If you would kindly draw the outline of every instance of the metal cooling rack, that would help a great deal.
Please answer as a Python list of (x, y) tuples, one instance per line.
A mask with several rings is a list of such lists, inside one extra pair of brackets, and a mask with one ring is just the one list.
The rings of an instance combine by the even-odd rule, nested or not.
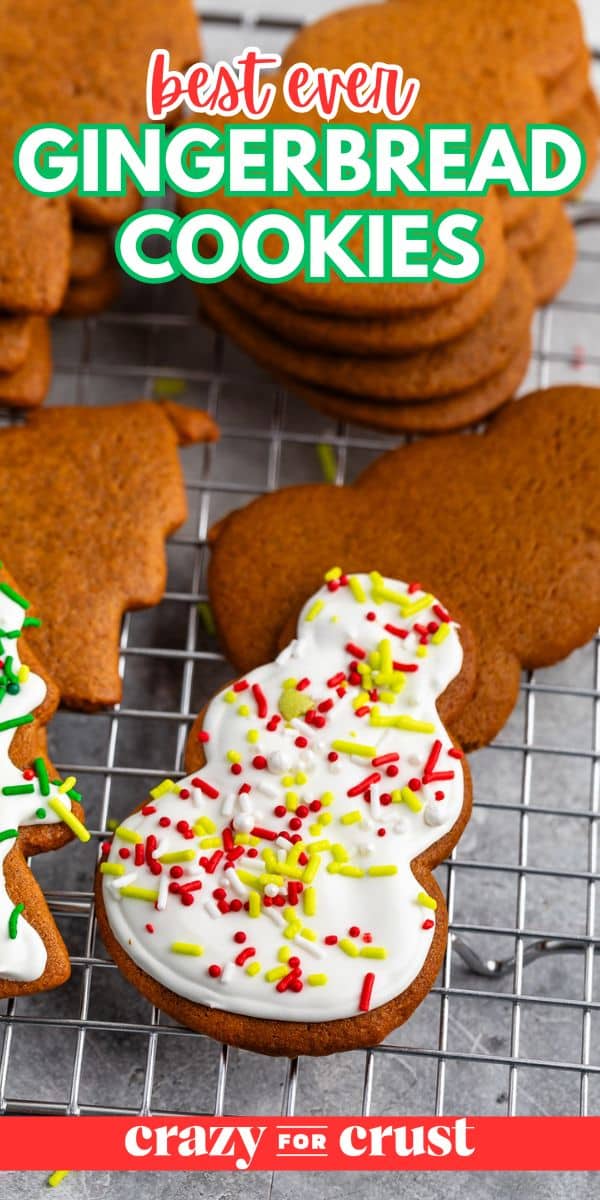
[[(595, 642), (558, 667), (523, 677), (519, 705), (497, 743), (472, 757), (476, 802), (473, 820), (450, 862), (437, 873), (446, 890), (452, 936), (439, 982), (409, 1022), (379, 1048), (324, 1060), (274, 1061), (225, 1048), (176, 1025), (148, 1005), (120, 976), (96, 936), (91, 884), (98, 841), (37, 859), (35, 868), (72, 953), (73, 980), (54, 994), (10, 1001), (1, 1019), (0, 1111), (11, 1113), (374, 1113), (600, 1113), (600, 992), (594, 967), (600, 746), (600, 644)], [(321, 477), (316, 447), (326, 442), (335, 452), (337, 484), (350, 479), (393, 440), (320, 417), (289, 396), (228, 343), (197, 323), (190, 287), (173, 285), (157, 290), (127, 282), (116, 310), (82, 322), (55, 322), (56, 375), (49, 403), (108, 403), (167, 392), (184, 403), (207, 406), (221, 423), (222, 439), (216, 448), (183, 451), (190, 506), (189, 521), (169, 545), (169, 590), (158, 609), (126, 616), (120, 645), (125, 694), (120, 708), (92, 716), (60, 713), (51, 728), (52, 751), (62, 771), (78, 774), (92, 830), (102, 839), (110, 819), (122, 819), (157, 779), (180, 771), (188, 727), (205, 700), (231, 675), (206, 624), (206, 532), (213, 521), (263, 491)], [(600, 383), (598, 272), (600, 264), (600, 207), (581, 207), (580, 263), (564, 295), (536, 319), (535, 351), (527, 386), (546, 386), (559, 380)], [(226, 6), (204, 22), (210, 55), (231, 53), (253, 39), (275, 48), (289, 36), (291, 23), (228, 16)], [(508, 959), (506, 972), (477, 976), (462, 959), (465, 952), (489, 965)], [(568, 939), (560, 954), (534, 955), (540, 939), (548, 952)]]

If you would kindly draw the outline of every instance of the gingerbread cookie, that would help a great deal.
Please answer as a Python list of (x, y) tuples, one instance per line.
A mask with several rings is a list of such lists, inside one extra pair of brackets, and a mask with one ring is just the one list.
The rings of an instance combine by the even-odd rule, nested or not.
[(320, 412), (347, 422), (392, 433), (410, 433), (433, 434), (458, 430), (477, 423), (499, 408), (512, 398), (525, 377), (531, 356), (531, 339), (528, 338), (501, 371), (471, 388), (442, 398), (421, 403), (391, 404), (378, 402), (369, 398), (363, 399), (303, 383), (290, 376), (280, 375), (282, 382)]
[(73, 233), (70, 267), (70, 283), (78, 283), (92, 279), (105, 269), (109, 262), (111, 254), (111, 243), (110, 236), (104, 231), (84, 229), (74, 226)]
[(42, 404), (47, 394), (51, 379), (52, 365), (52, 358), (50, 332), (47, 319), (43, 317), (31, 317), (29, 346), (23, 363), (12, 372), (0, 373), (0, 406), (27, 408), (33, 408)]
[(490, 424), (487, 433), (438, 437), (398, 448), (376, 460), (352, 486), (304, 485), (264, 496), (227, 517), (215, 530), (209, 573), (211, 603), (225, 653), (239, 670), (246, 671), (274, 656), (280, 630), (300, 608), (331, 561), (344, 561), (352, 569), (377, 561), (383, 574), (407, 578), (415, 576), (463, 615), (477, 636), (479, 672), (475, 696), (451, 728), (465, 749), (484, 745), (498, 733), (511, 711), (518, 693), (520, 669), (551, 665), (591, 638), (600, 622), (600, 501), (596, 482), (600, 448), (600, 390), (564, 386), (532, 394), (506, 407)]
[[(10, 464), (10, 478), (0, 503), (0, 545), (37, 608), (45, 614), (45, 625), (31, 637), (58, 684), (65, 704), (86, 709), (114, 703), (120, 699), (121, 684), (118, 672), (118, 653), (121, 618), (126, 609), (156, 604), (164, 593), (166, 569), (163, 540), (184, 521), (188, 509), (177, 450), (178, 441), (213, 441), (217, 435), (215, 424), (202, 412), (173, 405), (166, 409), (151, 401), (101, 408), (55, 407), (32, 414), (25, 426), (0, 430), (0, 451), (4, 462)], [(63, 579), (70, 580), (67, 613)]]
[(90, 836), (82, 822), (83, 814), (74, 779), (57, 780), (45, 753), (44, 726), (54, 712), (58, 698), (55, 686), (40, 672), (39, 665), (22, 637), (22, 630), (34, 630), (40, 621), (32, 615), (28, 600), (21, 595), (8, 573), (0, 568), (0, 802), (4, 814), (0, 821), (0, 999), (56, 987), (70, 977), (69, 958), (42, 893), (26, 863), (26, 856), (58, 847), (75, 836), (88, 841)]
[(122, 277), (116, 266), (111, 264), (96, 275), (80, 282), (71, 280), (60, 309), (62, 316), (81, 318), (101, 311), (110, 307), (118, 296), (120, 291)]
[(31, 342), (33, 327), (33, 318), (26, 316), (20, 316), (5, 314), (0, 316), (0, 373), (11, 373), (23, 364), (27, 356)]
[(123, 972), (145, 996), (178, 1020), (221, 1041), (272, 1055), (323, 1054), (373, 1045), (406, 1020), (431, 987), (443, 958), (448, 923), (443, 898), (430, 872), (457, 841), (470, 812), (470, 783), (465, 763), (446, 730), (467, 697), (474, 681), (471, 637), (430, 594), (375, 573), (344, 576), (338, 567), (299, 613), (297, 638), (272, 661), (218, 694), (206, 710), (200, 732), (201, 758), (192, 774), (178, 784), (168, 780), (153, 789), (148, 802), (120, 826), (97, 878), (97, 913), (103, 941)]
[(503, 369), (518, 348), (527, 338), (533, 313), (533, 294), (528, 274), (515, 255), (496, 301), (472, 330), (448, 343), (395, 358), (368, 358), (328, 355), (297, 349), (284, 343), (245, 312), (233, 307), (216, 288), (205, 288), (201, 301), (203, 310), (245, 350), (264, 365), (308, 383), (334, 389), (360, 397), (368, 396), (390, 403), (403, 400), (415, 402), (441, 397), (472, 387)]
[(346, 319), (332, 314), (303, 312), (284, 303), (275, 289), (260, 289), (248, 287), (241, 272), (218, 286), (218, 290), (239, 309), (249, 311), (253, 318), (287, 343), (297, 347), (373, 356), (395, 356), (447, 342), (465, 333), (474, 326), (495, 301), (506, 277), (507, 266), (505, 249), (502, 245), (473, 285), (467, 289), (457, 288), (457, 299), (435, 307), (396, 316)]
[[(70, 204), (66, 197), (49, 200), (31, 195), (18, 182), (12, 171), (12, 153), (19, 136), (33, 125), (52, 121), (76, 130), (82, 123), (123, 123), (133, 134), (146, 118), (145, 83), (149, 54), (158, 46), (170, 51), (172, 66), (181, 69), (201, 57), (197, 21), (191, 0), (149, 0), (141, 6), (137, 0), (114, 0), (107, 9), (97, 3), (81, 4), (73, 0), (25, 0), (8, 6), (0, 27), (0, 154), (3, 214), (3, 258), (0, 279), (0, 309), (51, 314), (59, 309), (68, 279), (70, 251)], [(134, 190), (123, 198), (96, 199), (83, 196), (73, 197), (72, 211), (82, 223), (106, 226), (122, 221), (140, 202)]]
[(532, 281), (536, 304), (541, 305), (548, 303), (561, 289), (567, 283), (576, 259), (577, 247), (574, 228), (561, 205), (558, 218), (548, 238), (538, 246), (524, 255), (524, 261)]

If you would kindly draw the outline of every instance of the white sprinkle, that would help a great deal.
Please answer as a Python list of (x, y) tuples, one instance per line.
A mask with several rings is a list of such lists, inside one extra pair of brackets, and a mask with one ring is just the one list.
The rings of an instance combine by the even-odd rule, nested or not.
[(359, 843), (357, 848), (359, 855), (363, 857), (367, 857), (371, 855), (374, 851), (375, 847), (373, 843), (368, 841)]
[(297, 935), (294, 939), (294, 943), (301, 947), (310, 955), (315, 958), (322, 959), (324, 956), (324, 951), (315, 943), (306, 938), (301, 935)]
[(194, 807), (199, 808), (203, 805), (205, 798), (203, 794), (199, 788), (193, 787), (191, 789), (191, 795), (192, 803)]
[(361, 820), (360, 825), (361, 829), (369, 832), (373, 830), (375, 826), (373, 821), (367, 816)]
[(265, 895), (271, 898), (275, 897), (279, 893), (278, 885), (270, 883), (265, 886), (264, 891)]
[(234, 965), (231, 961), (225, 964), (222, 970), (219, 980), (221, 984), (225, 984), (230, 981), (234, 973)]
[(420, 757), (416, 754), (412, 754), (407, 757), (407, 762), (412, 766), (421, 766), (421, 761)]
[(217, 919), (221, 915), (216, 903), (212, 898), (204, 902), (204, 909), (207, 913), (212, 919)]
[(294, 640), (291, 644), (292, 653), (291, 654), (291, 658), (297, 658), (306, 654), (309, 647), (309, 639), (306, 637)]
[(392, 827), (393, 831), (398, 834), (402, 834), (406, 832), (407, 828), (406, 820), (402, 818), (397, 818)]
[(130, 872), (130, 873), (114, 879), (114, 885), (117, 890), (119, 890), (123, 887), (135, 883), (137, 876), (137, 872)]
[(273, 785), (265, 781), (261, 780), (254, 785), (256, 790), (261, 794), (269, 798), (277, 798), (279, 794), (278, 789)]
[(427, 825), (433, 827), (443, 825), (447, 819), (447, 808), (444, 802), (434, 801), (429, 800), (426, 805), (424, 812), (424, 820)]
[(226, 880), (238, 897), (243, 898), (247, 896), (249, 890), (244, 883), (238, 876), (235, 868), (230, 868), (226, 870), (225, 875)]
[(282, 927), (286, 925), (286, 922), (278, 908), (268, 907), (263, 910), (265, 915), (277, 926)]
[(225, 797), (221, 806), (221, 814), (228, 817), (232, 815), (235, 809), (236, 797), (236, 793), (230, 793)]
[(291, 844), (289, 840), (282, 835), (277, 837), (275, 841), (275, 845), (281, 850), (285, 852), (283, 857), (287, 857), (287, 852), (291, 849)]
[(255, 822), (253, 815), (250, 813), (242, 813), (233, 818), (233, 826), (235, 830), (244, 833), (249, 833), (254, 826)]
[(157, 910), (162, 911), (166, 908), (169, 884), (169, 876), (163, 871), (159, 880), (158, 895), (156, 902), (156, 906)]
[(277, 774), (288, 771), (291, 767), (292, 763), (291, 756), (282, 749), (278, 749), (270, 753), (267, 760), (268, 768), (272, 773)]

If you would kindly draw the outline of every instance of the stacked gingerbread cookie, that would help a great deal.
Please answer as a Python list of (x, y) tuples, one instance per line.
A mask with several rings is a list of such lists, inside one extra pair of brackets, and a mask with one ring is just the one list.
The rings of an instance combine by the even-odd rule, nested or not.
[[(326, 284), (309, 283), (301, 276), (273, 285), (263, 284), (240, 271), (223, 283), (200, 289), (202, 312), (292, 389), (327, 414), (392, 431), (438, 431), (457, 428), (478, 420), (503, 404), (521, 384), (529, 361), (531, 319), (536, 305), (545, 303), (565, 284), (575, 261), (575, 239), (562, 199), (511, 195), (499, 186), (486, 197), (460, 196), (428, 199), (425, 206), (414, 195), (337, 197), (326, 200), (332, 219), (348, 208), (397, 211), (429, 207), (437, 217), (449, 208), (468, 208), (484, 217), (478, 236), (486, 261), (480, 276), (467, 282), (346, 282), (333, 275)], [(524, 153), (529, 125), (553, 122), (571, 127), (585, 143), (589, 172), (595, 164), (600, 123), (589, 81), (589, 57), (575, 0), (548, 0), (539, 30), (530, 5), (521, 0), (490, 6), (482, 0), (469, 0), (450, 15), (439, 0), (393, 0), (338, 12), (305, 29), (290, 43), (282, 69), (299, 62), (330, 68), (348, 68), (355, 60), (396, 62), (421, 82), (420, 95), (407, 123), (419, 129), (436, 124), (471, 123), (474, 146), (491, 123), (508, 125)], [(219, 194), (216, 204), (242, 225), (261, 201)], [(303, 220), (315, 197), (277, 197), (277, 206)], [(278, 100), (269, 118), (274, 122), (321, 123), (317, 114), (295, 116)], [(337, 121), (369, 127), (377, 117), (340, 109)], [(187, 213), (205, 202), (184, 198), (183, 207)], [(360, 254), (361, 244), (348, 242)]]
[(0, 32), (0, 178), (2, 194), (3, 244), (0, 277), (0, 406), (33, 407), (43, 402), (52, 372), (48, 317), (59, 311), (81, 316), (110, 304), (116, 290), (117, 276), (112, 253), (111, 228), (129, 215), (140, 201), (135, 193), (101, 200), (78, 196), (49, 199), (31, 194), (17, 180), (13, 168), (13, 152), (20, 136), (33, 125), (52, 122), (74, 130), (81, 124), (100, 122), (124, 124), (134, 134), (145, 118), (145, 78), (149, 54), (158, 45), (169, 49), (173, 65), (182, 68), (199, 57), (198, 25), (190, 0), (178, 0), (166, 6), (161, 0), (115, 0), (109, 7), (97, 0), (78, 5), (71, 0), (24, 0), (18, 3), (11, 0), (3, 8)]

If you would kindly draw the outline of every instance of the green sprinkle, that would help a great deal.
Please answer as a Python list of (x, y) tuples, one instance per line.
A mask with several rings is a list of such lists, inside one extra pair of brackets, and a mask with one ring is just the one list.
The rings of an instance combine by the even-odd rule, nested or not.
[(181, 395), (185, 390), (186, 386), (185, 380), (176, 378), (164, 377), (160, 377), (154, 380), (153, 393), (156, 396)]
[(7, 840), (16, 838), (18, 835), (18, 831), (15, 829), (7, 829), (0, 832), (0, 842)]
[(325, 443), (321, 443), (316, 445), (316, 453), (323, 476), (326, 482), (331, 484), (335, 483), (337, 472), (337, 459), (334, 451), (331, 445)]
[(0, 723), (0, 733), (10, 729), (19, 727), (33, 722), (34, 718), (32, 714), (14, 718)]
[(8, 786), (2, 787), (2, 794), (6, 796), (26, 794), (32, 794), (35, 790), (34, 786), (30, 784), (21, 785)]
[(38, 628), (42, 625), (42, 619), (35, 617), (26, 617), (23, 623), (23, 628), (29, 627), (33, 627)]
[(206, 601), (203, 601), (197, 604), (197, 610), (206, 633), (213, 638), (217, 632), (214, 618), (210, 604)]
[(8, 925), (9, 938), (14, 941), (17, 936), (17, 927), (18, 919), (24, 909), (24, 903), (21, 902), (14, 907), (10, 915)]
[(40, 786), (40, 790), (43, 796), (49, 796), (50, 792), (50, 782), (48, 778), (48, 773), (43, 758), (36, 758), (34, 765), (34, 769), (37, 776), (37, 781)]
[(4, 665), (4, 673), (7, 679), (11, 683), (18, 683), (18, 679), (17, 675), (13, 672), (12, 667), (13, 657), (12, 655), (8, 655), (5, 660)]
[(35, 813), (36, 817), (41, 820), (47, 817), (47, 813), (46, 809), (42, 808), (38, 808)]
[(11, 599), (21, 607), (26, 610), (30, 607), (30, 603), (7, 583), (3, 582), (0, 585), (0, 591)]

